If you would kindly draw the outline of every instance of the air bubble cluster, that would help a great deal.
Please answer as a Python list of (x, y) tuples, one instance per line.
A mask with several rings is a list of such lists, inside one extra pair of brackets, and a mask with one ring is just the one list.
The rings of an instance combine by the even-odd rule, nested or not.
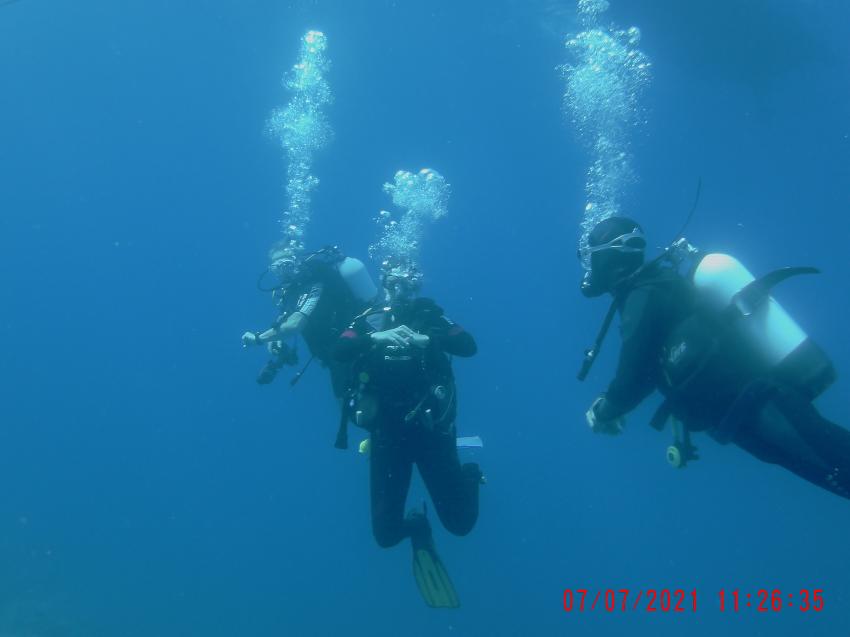
[(270, 117), (267, 126), (269, 132), (279, 140), (287, 156), (287, 191), (288, 206), (281, 216), (280, 223), (283, 235), (282, 242), (294, 256), (304, 251), (304, 238), (311, 214), (311, 192), (317, 187), (319, 180), (312, 172), (314, 153), (326, 146), (332, 137), (332, 131), (324, 111), (325, 107), (332, 102), (333, 97), (326, 76), (331, 65), (326, 55), (327, 39), (323, 32), (310, 30), (302, 39), (299, 60), (284, 78), (284, 84), (292, 95), (286, 107), (275, 110)]
[(587, 199), (581, 226), (580, 248), (583, 265), (588, 268), (587, 236), (592, 228), (603, 219), (620, 213), (620, 204), (625, 188), (634, 181), (630, 148), (632, 133), (647, 120), (640, 101), (651, 79), (651, 64), (647, 56), (637, 48), (640, 41), (640, 30), (635, 27), (624, 30), (600, 26), (599, 18), (609, 7), (608, 0), (578, 0), (578, 12), (584, 31), (567, 39), (565, 43), (573, 61), (562, 68), (566, 82), (564, 107), (579, 137), (590, 152), (591, 162), (587, 172), (585, 189)]
[(380, 238), (368, 248), (370, 257), (375, 260), (413, 273), (419, 270), (418, 260), (421, 243), (426, 224), (437, 220), (446, 215), (450, 188), (444, 177), (436, 171), (426, 168), (417, 173), (401, 170), (394, 175), (394, 182), (385, 184), (383, 190), (392, 197), (392, 202), (400, 211), (396, 213), (384, 210), (380, 211), (376, 220), (382, 229)]

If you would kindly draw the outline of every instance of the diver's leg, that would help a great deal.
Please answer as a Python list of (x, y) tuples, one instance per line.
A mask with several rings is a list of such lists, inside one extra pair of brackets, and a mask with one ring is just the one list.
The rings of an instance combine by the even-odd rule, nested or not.
[(822, 417), (811, 403), (792, 390), (781, 389), (760, 410), (757, 417), (750, 423), (744, 424), (737, 433), (734, 440), (736, 444), (763, 461), (780, 465), (809, 481), (840, 496), (850, 499), (850, 432)]
[(411, 534), (411, 523), (404, 518), (404, 507), (412, 473), (412, 462), (407, 453), (403, 439), (382, 435), (379, 428), (371, 435), (370, 454), (370, 473), (371, 511), (373, 534), (379, 546), (386, 548), (394, 546)]
[(419, 429), (418, 437), (417, 465), (442, 523), (449, 532), (462, 536), (469, 533), (477, 521), (479, 509), (479, 488), (482, 475), (477, 463), (460, 464), (456, 446), (455, 429), (452, 425), (447, 431), (438, 429), (429, 430)]

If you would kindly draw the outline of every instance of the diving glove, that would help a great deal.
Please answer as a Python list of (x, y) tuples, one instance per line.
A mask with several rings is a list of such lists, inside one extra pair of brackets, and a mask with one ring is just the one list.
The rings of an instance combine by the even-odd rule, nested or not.
[(606, 400), (604, 394), (596, 398), (586, 413), (586, 421), (594, 433), (609, 435), (617, 435), (623, 432), (625, 422), (625, 418), (621, 416), (613, 419), (605, 420), (601, 420), (598, 416), (604, 405)]

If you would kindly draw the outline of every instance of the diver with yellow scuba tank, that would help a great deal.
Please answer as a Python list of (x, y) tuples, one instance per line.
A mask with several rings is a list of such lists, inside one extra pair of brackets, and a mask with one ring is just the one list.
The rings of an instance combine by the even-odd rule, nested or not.
[(620, 314), (622, 345), (615, 377), (586, 413), (586, 420), (594, 433), (621, 434), (625, 416), (656, 389), (666, 398), (651, 422), (659, 431), (671, 420), (675, 437), (667, 452), (668, 462), (676, 468), (698, 458), (689, 433), (705, 431), (722, 444), (733, 443), (764, 462), (778, 464), (809, 481), (842, 497), (850, 498), (850, 432), (822, 417), (812, 403), (837, 377), (831, 361), (772, 297), (770, 290), (790, 277), (818, 272), (813, 268), (784, 268), (757, 279), (735, 258), (724, 254), (702, 254), (681, 237), (651, 262), (645, 263), (646, 238), (640, 225), (626, 217), (611, 217), (598, 223), (588, 236), (589, 268), (582, 283), (582, 293), (589, 298), (610, 294), (614, 300), (594, 346), (588, 350), (579, 378), (585, 378), (615, 314)]

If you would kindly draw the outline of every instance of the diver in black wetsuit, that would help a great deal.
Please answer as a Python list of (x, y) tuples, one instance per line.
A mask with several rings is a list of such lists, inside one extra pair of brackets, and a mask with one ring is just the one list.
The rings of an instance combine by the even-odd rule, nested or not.
[[(414, 464), (417, 466), (444, 527), (453, 534), (463, 536), (470, 532), (477, 521), (479, 486), (483, 477), (476, 463), (461, 464), (457, 454), (455, 425), (457, 393), (449, 355), (468, 357), (476, 353), (477, 347), (473, 337), (460, 326), (447, 318), (433, 300), (415, 296), (419, 283), (419, 273), (397, 266), (384, 274), (384, 286), (387, 291), (387, 302), (364, 313), (339, 338), (336, 355), (343, 362), (353, 361), (353, 385), (347, 405), (348, 414), (355, 423), (369, 431), (371, 510), (373, 533), (379, 546), (389, 548), (410, 537), (414, 548), (414, 571), (422, 594), (430, 606), (457, 606), (457, 597), (434, 550), (430, 526), (424, 512), (414, 511), (405, 516), (404, 509)], [(440, 572), (437, 587), (433, 577), (427, 574)]]
[(623, 430), (624, 416), (658, 388), (667, 398), (652, 422), (659, 430), (670, 416), (683, 429), (684, 441), (672, 447), (667, 459), (677, 467), (696, 457), (687, 433), (704, 430), (721, 443), (732, 442), (764, 462), (778, 464), (809, 481), (842, 497), (850, 498), (850, 432), (822, 417), (811, 401), (835, 379), (834, 368), (816, 346), (807, 339), (777, 366), (765, 364), (761, 353), (736, 325), (760, 310), (758, 303), (774, 303), (768, 298), (769, 286), (745, 286), (750, 296), (737, 295), (723, 313), (709, 312), (692, 280), (682, 274), (664, 257), (644, 265), (645, 238), (639, 224), (622, 217), (612, 217), (598, 224), (589, 235), (590, 268), (581, 287), (588, 298), (610, 293), (621, 321), (622, 346), (616, 376), (587, 412), (587, 421), (595, 433), (618, 434)]

